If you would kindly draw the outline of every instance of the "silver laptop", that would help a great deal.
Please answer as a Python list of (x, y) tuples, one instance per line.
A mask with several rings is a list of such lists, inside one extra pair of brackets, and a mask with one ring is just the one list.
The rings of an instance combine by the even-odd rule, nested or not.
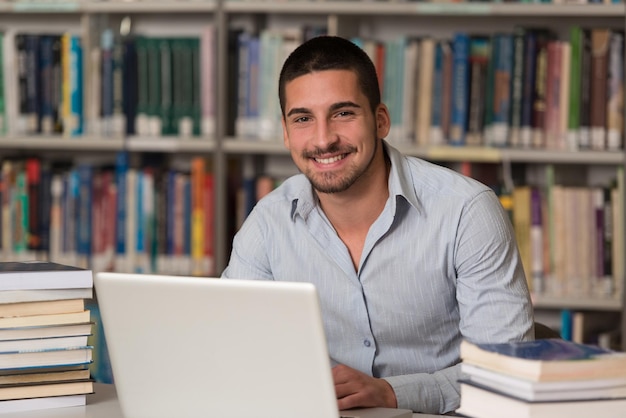
[(410, 418), (412, 413), (406, 410), (378, 408), (338, 411), (317, 293), (313, 284), (113, 273), (98, 273), (95, 278), (95, 286), (120, 405), (126, 418), (214, 417), (219, 418), (259, 417), (270, 418), (337, 418), (343, 416), (366, 418)]

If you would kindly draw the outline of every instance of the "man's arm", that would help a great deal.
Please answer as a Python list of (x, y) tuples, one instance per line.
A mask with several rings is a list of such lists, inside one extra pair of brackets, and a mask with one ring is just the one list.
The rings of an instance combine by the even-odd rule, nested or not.
[[(457, 288), (457, 299), (460, 316), (459, 330), (462, 338), (477, 342), (503, 342), (525, 340), (534, 338), (532, 305), (512, 226), (496, 196), (490, 192), (484, 192), (472, 199), (465, 208), (457, 226), (455, 245), (455, 265)], [(461, 376), (460, 363), (433, 373), (422, 373), (384, 378), (392, 387), (397, 399), (398, 407), (426, 413), (446, 413), (458, 408), (460, 401), (459, 380)], [(459, 346), (449, 348), (458, 353)]]

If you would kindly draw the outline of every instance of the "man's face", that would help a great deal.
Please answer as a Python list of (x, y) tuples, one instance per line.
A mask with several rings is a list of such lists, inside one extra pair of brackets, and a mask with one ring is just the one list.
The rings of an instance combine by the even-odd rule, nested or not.
[(346, 70), (328, 70), (306, 74), (285, 84), (285, 116), (283, 120), (284, 142), (298, 168), (309, 180), (317, 191), (324, 193), (336, 193), (345, 191), (358, 181), (364, 182), (377, 150), (381, 153), (379, 141), (388, 133), (388, 116), (386, 108), (381, 104), (375, 115), (372, 112), (368, 100), (358, 87), (356, 73)]

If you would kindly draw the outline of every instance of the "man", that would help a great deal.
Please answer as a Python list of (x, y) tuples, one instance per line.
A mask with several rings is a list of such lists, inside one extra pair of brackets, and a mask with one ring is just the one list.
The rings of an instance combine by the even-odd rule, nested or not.
[(459, 345), (463, 338), (476, 342), (505, 342), (533, 338), (532, 307), (511, 224), (490, 188), (448, 169), (415, 158), (403, 156), (383, 140), (390, 130), (390, 114), (382, 102), (374, 65), (364, 52), (350, 41), (337, 37), (323, 36), (305, 42), (288, 57), (279, 76), (279, 92), (285, 145), (302, 174), (292, 177), (258, 203), (234, 239), (230, 262), (222, 277), (313, 282), (319, 291), (330, 354), (334, 363), (333, 374), (339, 409), (374, 406), (407, 408), (418, 412), (445, 413), (459, 406)]

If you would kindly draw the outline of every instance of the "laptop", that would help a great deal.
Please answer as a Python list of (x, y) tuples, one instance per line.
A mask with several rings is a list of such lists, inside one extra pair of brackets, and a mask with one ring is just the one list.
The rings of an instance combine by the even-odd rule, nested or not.
[(112, 368), (113, 376), (121, 408), (126, 418), (214, 417), (219, 418), (331, 418), (348, 417), (371, 418), (411, 418), (412, 411), (377, 407), (338, 412), (317, 292), (312, 284), (300, 283), (115, 273), (97, 273), (94, 281)]

